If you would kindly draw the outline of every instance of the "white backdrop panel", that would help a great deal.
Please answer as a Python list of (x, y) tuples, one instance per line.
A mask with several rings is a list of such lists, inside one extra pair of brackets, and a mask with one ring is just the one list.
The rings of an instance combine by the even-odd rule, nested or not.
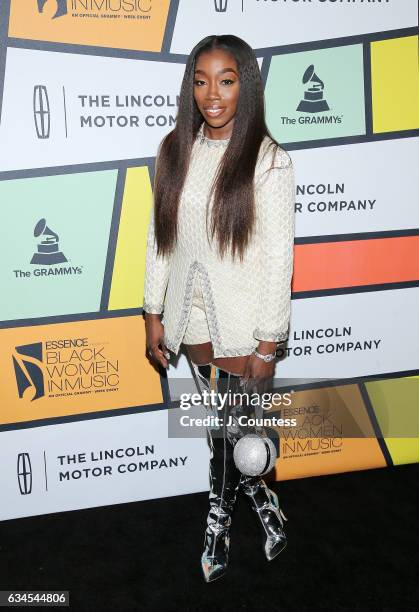
[[(171, 52), (187, 54), (204, 37), (210, 33), (227, 34), (232, 33), (244, 39), (255, 49), (356, 35), (417, 26), (417, 0), (389, 0), (385, 2), (368, 2), (361, 0), (342, 1), (330, 0), (214, 0), (180, 0), (171, 48)], [(226, 8), (226, 11), (217, 11), (215, 6)]]
[[(205, 438), (168, 438), (167, 410), (91, 420), (11, 431), (1, 433), (0, 460), (2, 467), (2, 492), (0, 508), (0, 520), (84, 508), (150, 499), (208, 490), (208, 468), (209, 448)], [(30, 459), (30, 474), (20, 476), (20, 482), (25, 493), (20, 492), (18, 472), (18, 455), (26, 452)], [(100, 451), (122, 449), (122, 457), (101, 458)], [(126, 456), (124, 449), (137, 449), (146, 454)], [(139, 463), (145, 465), (140, 470)], [(32, 486), (28, 484), (31, 476)]]
[[(7, 54), (0, 139), (8, 145), (0, 149), (0, 171), (15, 170), (149, 157), (154, 157), (159, 143), (165, 134), (175, 127), (179, 91), (184, 70), (184, 64), (74, 54), (9, 48)], [(45, 87), (42, 108), (49, 111), (44, 117), (45, 124), (49, 119), (49, 132), (47, 137), (41, 139), (37, 134), (34, 111), (41, 107), (38, 101), (34, 106), (34, 90), (37, 86)]]
[[(419, 327), (411, 324), (416, 321), (419, 310), (419, 288), (402, 289), (292, 300), (291, 327), (288, 345), (288, 356), (276, 364), (275, 378), (348, 378), (412, 370), (417, 368), (417, 348), (419, 341)], [(308, 337), (313, 331), (315, 335), (314, 340)]]
[(401, 139), (295, 151), (290, 152), (294, 163), (297, 187), (296, 204), (296, 237), (385, 231), (419, 228), (419, 211), (417, 189), (417, 166), (419, 155), (419, 138)]

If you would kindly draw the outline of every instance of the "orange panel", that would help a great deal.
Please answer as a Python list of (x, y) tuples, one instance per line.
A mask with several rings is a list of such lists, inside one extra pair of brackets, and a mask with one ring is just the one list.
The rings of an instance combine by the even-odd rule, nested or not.
[(166, 0), (153, 1), (149, 0), (133, 0), (119, 3), (102, 0), (95, 2), (86, 2), (82, 0), (46, 0), (40, 4), (35, 0), (12, 0), (10, 9), (9, 36), (18, 38), (87, 45), (97, 45), (110, 48), (119, 48), (159, 52), (161, 48), (170, 2)]
[(293, 392), (290, 406), (284, 405), (277, 414), (284, 419), (296, 418), (296, 426), (287, 428), (272, 427), (279, 434), (280, 454), (275, 466), (275, 480), (282, 480), (381, 467), (386, 467), (386, 461), (378, 441), (359, 389), (357, 384), (346, 385), (310, 389)]
[(295, 245), (295, 268), (292, 288), (293, 292), (333, 288), (403, 282), (415, 280), (419, 280), (419, 236), (414, 236), (402, 237), (333, 242), (299, 245)]
[(145, 354), (145, 326), (141, 316), (133, 316), (6, 329), (0, 331), (0, 370), (2, 374), (2, 384), (0, 388), (0, 424), (14, 423), (82, 414), (162, 403), (163, 399), (159, 374), (150, 364)]

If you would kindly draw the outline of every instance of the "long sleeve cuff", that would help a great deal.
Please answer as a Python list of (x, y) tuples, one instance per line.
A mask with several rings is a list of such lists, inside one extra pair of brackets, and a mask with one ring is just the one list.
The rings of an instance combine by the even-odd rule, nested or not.
[(150, 314), (159, 314), (163, 313), (164, 308), (164, 304), (153, 304), (145, 302), (144, 301), (143, 307), (143, 311), (144, 311)]
[(276, 342), (278, 343), (287, 340), (289, 333), (288, 327), (285, 331), (278, 330), (276, 331), (269, 331), (256, 328), (253, 332), (253, 337), (258, 340), (263, 341)]

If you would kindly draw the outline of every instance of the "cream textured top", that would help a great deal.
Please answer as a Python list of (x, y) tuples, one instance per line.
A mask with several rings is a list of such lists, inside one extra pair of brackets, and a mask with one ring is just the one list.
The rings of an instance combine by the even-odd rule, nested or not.
[(230, 139), (213, 140), (203, 136), (203, 122), (193, 145), (189, 169), (181, 196), (178, 220), (178, 239), (173, 253), (165, 257), (157, 256), (154, 232), (154, 209), (152, 209), (148, 228), (143, 310), (150, 313), (163, 313), (164, 339), (167, 348), (177, 354), (185, 332), (191, 308), (196, 274), (200, 276), (208, 324), (215, 358), (248, 355), (258, 346), (259, 340), (282, 341), (288, 338), (293, 264), (295, 186), (291, 157), (281, 147), (276, 151), (274, 167), (267, 172), (272, 160), (272, 153), (266, 154), (266, 145), (270, 139), (266, 136), (260, 148), (254, 179), (256, 214), (255, 229), (241, 263), (238, 256), (234, 262), (229, 251), (222, 260), (219, 255), (215, 237), (209, 243), (206, 231), (205, 212), (207, 197), (219, 163)]

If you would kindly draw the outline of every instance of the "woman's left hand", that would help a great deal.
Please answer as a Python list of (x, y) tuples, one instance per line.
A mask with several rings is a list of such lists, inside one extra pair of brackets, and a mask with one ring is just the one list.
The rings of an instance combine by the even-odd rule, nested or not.
[(272, 360), (271, 362), (267, 363), (255, 355), (251, 354), (247, 362), (244, 373), (242, 377), (244, 379), (252, 384), (258, 385), (262, 383), (273, 376), (275, 369), (276, 360)]

